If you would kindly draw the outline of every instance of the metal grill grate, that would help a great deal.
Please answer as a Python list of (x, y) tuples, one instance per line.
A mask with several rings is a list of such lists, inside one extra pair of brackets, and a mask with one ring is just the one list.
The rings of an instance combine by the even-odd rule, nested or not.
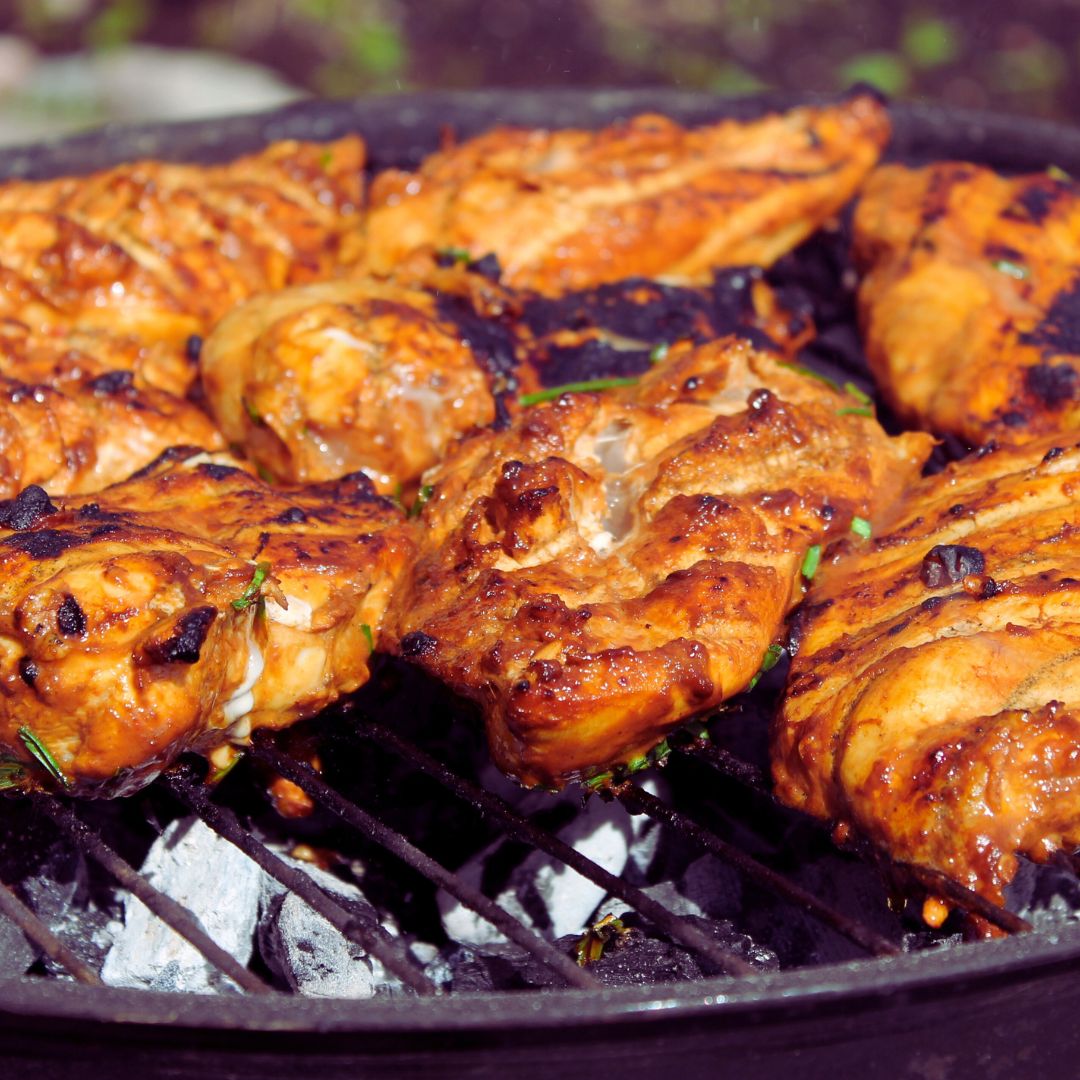
[[(355, 716), (357, 735), (396, 755), (412, 769), (435, 780), (456, 798), (508, 836), (559, 861), (631, 908), (671, 940), (685, 946), (732, 977), (756, 970), (742, 958), (727, 951), (693, 922), (675, 914), (638, 887), (613, 874), (493, 794), (453, 770), (412, 741), (380, 723)], [(347, 825), (485, 919), (567, 985), (582, 988), (597, 987), (596, 977), (452, 870), (428, 856), (400, 832), (340, 793), (304, 762), (284, 751), (268, 732), (255, 735), (250, 756), (293, 783)], [(416, 993), (427, 996), (442, 993), (400, 942), (374, 921), (362, 921), (312, 878), (271, 850), (204, 786), (190, 766), (179, 766), (161, 781), (172, 796), (320, 915), (348, 940), (355, 942)], [(633, 814), (644, 813), (739, 872), (742, 878), (802, 909), (873, 957), (896, 954), (900, 948), (867, 924), (837, 910), (794, 881), (756, 859), (712, 829), (634, 783), (624, 782), (605, 792)], [(31, 796), (34, 807), (60, 829), (74, 847), (104, 868), (120, 887), (132, 893), (243, 991), (250, 994), (274, 993), (274, 988), (215, 944), (191, 912), (158, 890), (111, 847), (84, 819), (79, 805), (60, 797), (37, 792)], [(85, 961), (73, 953), (7, 886), (0, 887), (0, 907), (49, 958), (81, 982), (100, 986), (99, 977)], [(962, 909), (1009, 933), (1031, 929), (1026, 921), (935, 872), (917, 867), (902, 867), (909, 876)], [(733, 779), (762, 799), (773, 801), (765, 779), (757, 767), (713, 743), (699, 742), (674, 750), (679, 757)]]

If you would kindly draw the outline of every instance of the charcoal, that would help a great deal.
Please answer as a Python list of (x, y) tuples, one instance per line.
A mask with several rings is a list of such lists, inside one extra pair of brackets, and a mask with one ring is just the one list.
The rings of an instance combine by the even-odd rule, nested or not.
[[(247, 857), (197, 819), (187, 817), (169, 825), (147, 855), (141, 870), (154, 886), (188, 908), (195, 915), (212, 939), (244, 965), (250, 960), (263, 872)], [(106, 984), (164, 991), (233, 992), (236, 986), (209, 964), (195, 948), (149, 912), (137, 898), (126, 895), (122, 921), (114, 926), (114, 943), (107, 954), (101, 975)]]
[(0, 979), (14, 978), (23, 975), (38, 957), (38, 950), (15, 924), (5, 916), (0, 915)]

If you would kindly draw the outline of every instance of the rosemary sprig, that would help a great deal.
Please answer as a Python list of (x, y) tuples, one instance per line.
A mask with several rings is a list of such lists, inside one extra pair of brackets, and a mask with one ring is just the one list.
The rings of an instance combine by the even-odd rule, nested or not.
[(526, 407), (556, 399), (565, 394), (598, 391), (619, 387), (634, 385), (639, 381), (636, 377), (611, 377), (566, 384), (526, 394), (519, 397), (519, 405)]
[(234, 609), (242, 611), (248, 608), (258, 597), (262, 586), (271, 570), (271, 564), (267, 562), (260, 562), (256, 566), (251, 580), (240, 597), (231, 602)]
[(359, 627), (364, 636), (369, 648), (369, 652), (374, 652), (375, 648), (374, 634), (370, 625), (364, 623)]
[(427, 503), (431, 499), (434, 489), (432, 485), (422, 485), (419, 490), (416, 498), (407, 511), (407, 518), (414, 519), (418, 517)]
[(71, 783), (58, 764), (46, 745), (29, 727), (24, 725), (18, 729), (18, 735), (29, 753), (46, 771), (50, 776), (64, 788), (69, 788)]

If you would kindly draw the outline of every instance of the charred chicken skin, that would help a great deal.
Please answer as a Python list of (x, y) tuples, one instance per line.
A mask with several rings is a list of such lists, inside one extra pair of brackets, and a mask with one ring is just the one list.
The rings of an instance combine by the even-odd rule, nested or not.
[(27, 485), (38, 484), (52, 494), (92, 492), (124, 479), (175, 444), (191, 444), (210, 450), (224, 449), (224, 440), (209, 418), (192, 403), (163, 391), (135, 388), (129, 371), (111, 371), (92, 378), (58, 380), (54, 385), (32, 385), (0, 375), (0, 498), (11, 498)]
[(643, 756), (675, 725), (746, 687), (801, 591), (800, 566), (809, 547), (850, 526), (853, 516), (874, 514), (881, 500), (916, 473), (930, 441), (920, 434), (891, 439), (847, 397), (736, 340), (729, 339), (696, 349), (680, 348), (631, 387), (600, 393), (570, 394), (523, 411), (508, 429), (467, 438), (425, 479), (434, 488), (419, 520), (419, 556), (396, 595), (386, 626), (389, 646), (472, 699), (483, 709), (495, 762), (528, 785), (559, 786), (571, 779)]
[(886, 399), (906, 421), (980, 445), (991, 439), (1014, 442), (1077, 427), (1080, 422), (1080, 186), (1045, 173), (1009, 178), (972, 164), (943, 163), (916, 170), (890, 164), (871, 175), (855, 215), (855, 255), (865, 274), (858, 296), (868, 358)]
[(284, 141), (228, 164), (210, 167), (150, 162), (123, 165), (91, 176), (42, 181), (14, 181), (0, 185), (0, 317), (18, 320), (35, 336), (75, 330), (95, 336), (95, 352), (105, 369), (125, 367), (134, 347), (139, 374), (146, 384), (181, 393), (197, 374), (183, 361), (189, 336), (204, 334), (231, 307), (255, 293), (332, 275), (344, 237), (357, 226), (365, 148), (359, 137), (351, 136), (326, 145)]
[(872, 541), (845, 540), (815, 579), (796, 632), (800, 642), (773, 740), (774, 773), (780, 798), (810, 814), (854, 826), (897, 860), (933, 868), (1000, 903), (1003, 889), (1016, 873), (1019, 853), (1039, 861), (1080, 843), (1080, 615), (1080, 446), (1058, 435), (963, 461), (917, 484)]
[(185, 449), (172, 451), (131, 480), (90, 497), (51, 498), (35, 486), (0, 505), (0, 745), (31, 768), (30, 738), (46, 748), (64, 785), (84, 795), (118, 795), (138, 788), (186, 748), (206, 752), (226, 742), (242, 742), (255, 727), (283, 727), (363, 684), (389, 594), (412, 547), (401, 511), (375, 493), (363, 475), (297, 490), (273, 489), (223, 457)]
[(511, 290), (475, 271), (430, 268), (411, 274), (411, 282), (363, 277), (304, 286), (256, 297), (226, 316), (202, 348), (201, 375), (207, 401), (224, 434), (274, 477), (298, 483), (329, 479), (360, 468), (386, 493), (414, 493), (422, 473), (439, 462), (456, 439), (475, 429), (509, 421), (522, 394), (559, 384), (642, 374), (676, 341), (707, 341), (733, 331), (791, 356), (812, 329), (807, 319), (784, 312), (759, 271), (748, 268), (717, 276), (709, 289), (688, 289), (635, 279), (551, 300)]
[(886, 110), (876, 98), (862, 93), (834, 106), (797, 109), (751, 122), (726, 121), (690, 130), (660, 116), (646, 115), (598, 131), (497, 129), (428, 157), (416, 172), (392, 170), (380, 174), (372, 184), (362, 264), (377, 275), (388, 275), (415, 249), (450, 250), (478, 259), (493, 253), (503, 267), (507, 285), (553, 295), (634, 276), (660, 278), (675, 283), (705, 283), (716, 266), (767, 265), (795, 246), (847, 203), (889, 140)]

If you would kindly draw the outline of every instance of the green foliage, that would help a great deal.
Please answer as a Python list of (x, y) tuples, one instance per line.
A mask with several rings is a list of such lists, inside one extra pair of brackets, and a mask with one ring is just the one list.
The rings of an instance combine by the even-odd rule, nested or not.
[(906, 91), (910, 85), (911, 73), (903, 57), (895, 53), (882, 50), (859, 53), (840, 65), (838, 69), (838, 83), (842, 88), (858, 82), (867, 83), (890, 95), (897, 95)]

